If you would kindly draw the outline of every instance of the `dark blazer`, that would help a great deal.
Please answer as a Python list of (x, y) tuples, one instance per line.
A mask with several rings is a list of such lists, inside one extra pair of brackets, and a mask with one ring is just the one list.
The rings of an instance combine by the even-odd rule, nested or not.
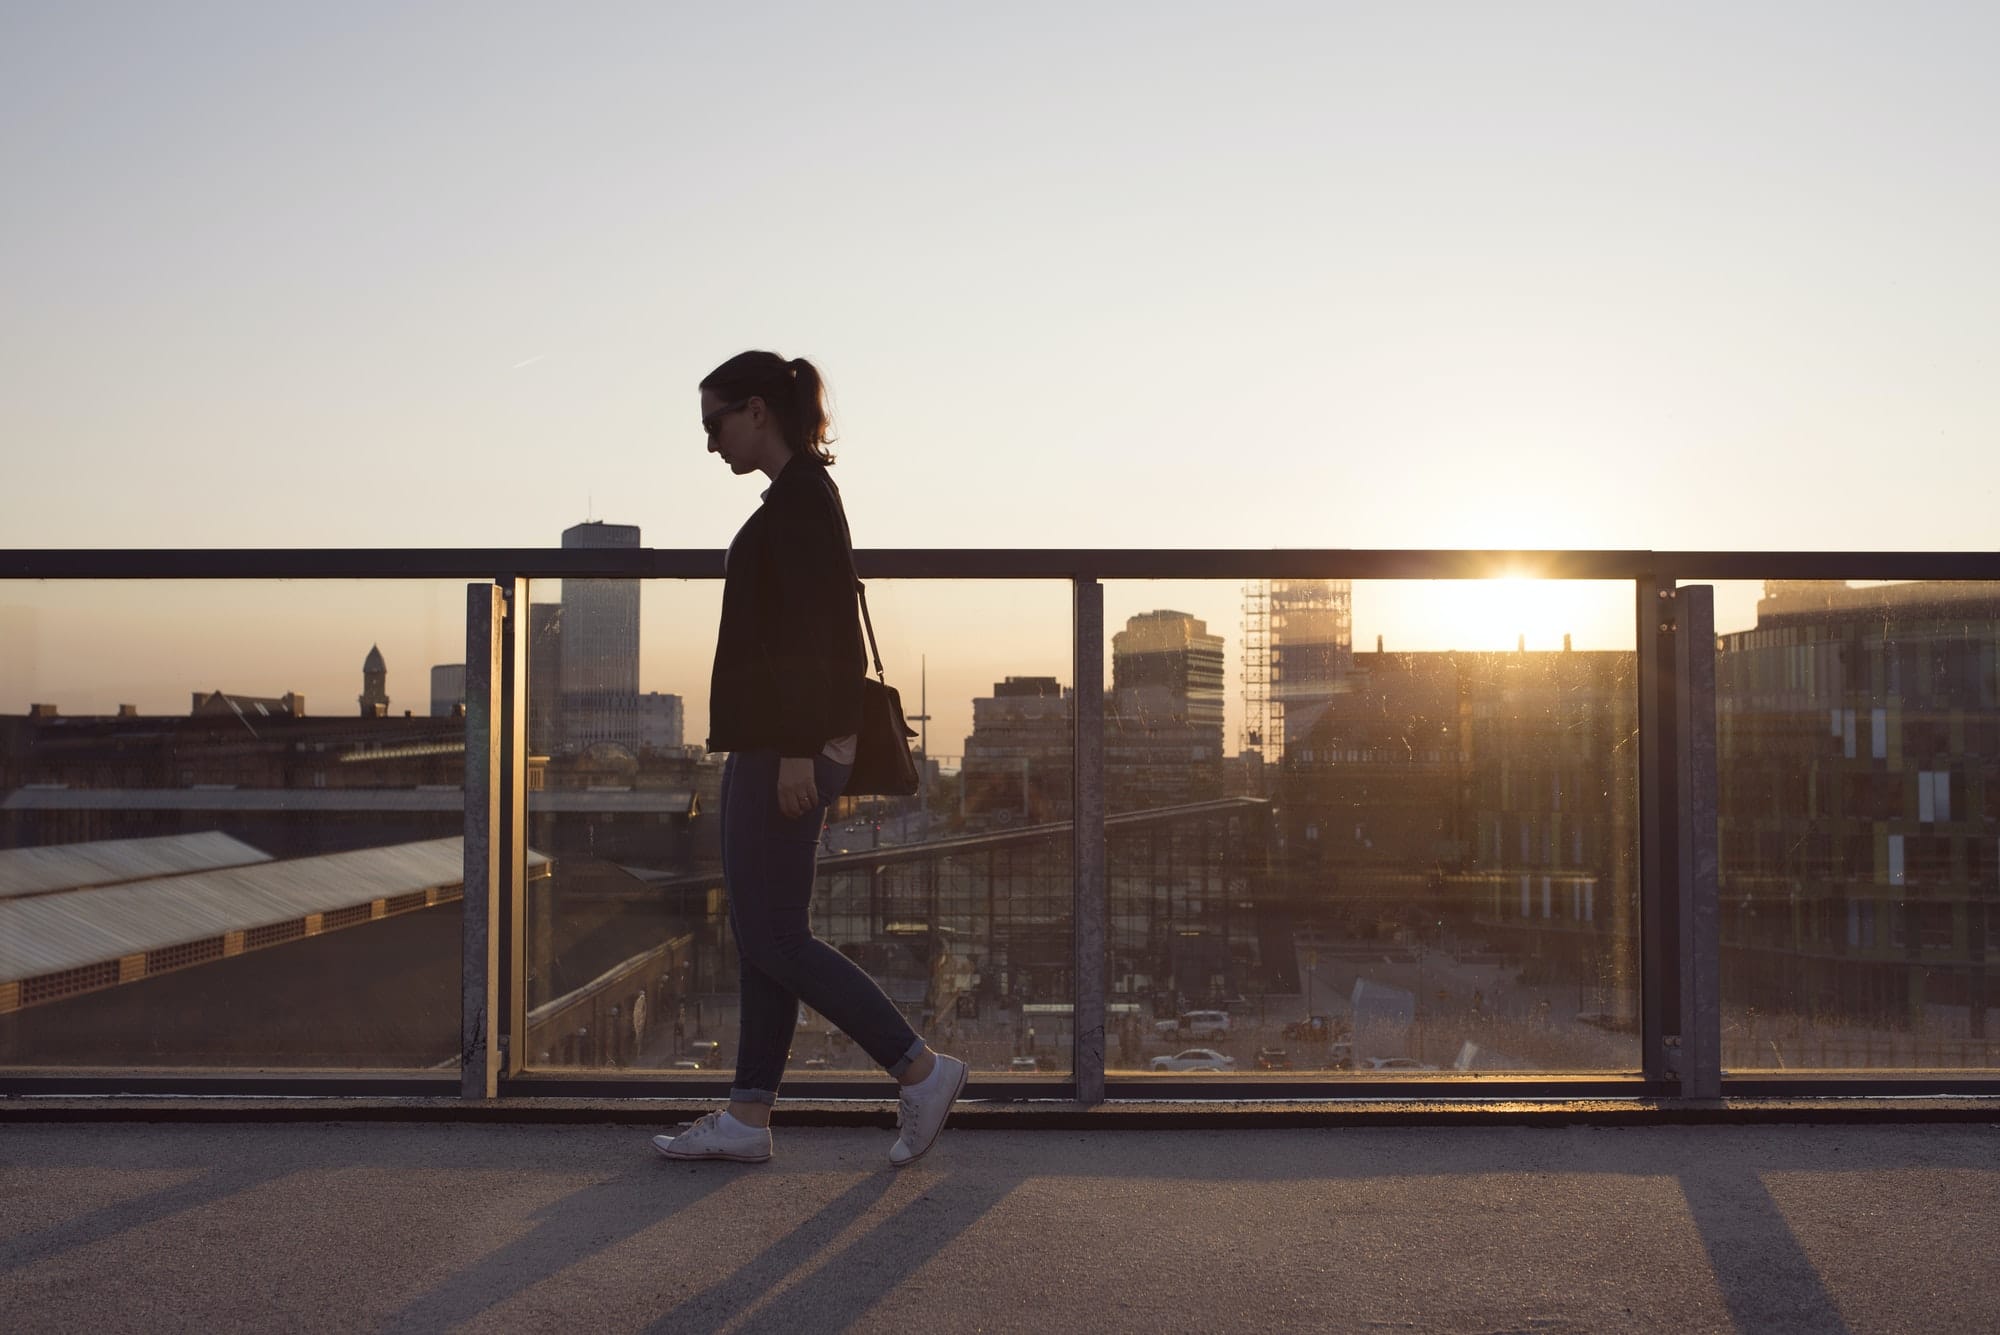
[(781, 471), (730, 545), (710, 695), (709, 750), (718, 752), (773, 748), (785, 757), (814, 757), (830, 740), (859, 732), (862, 718), (862, 681), (866, 666), (853, 575), (839, 495), (821, 462), (800, 453)]

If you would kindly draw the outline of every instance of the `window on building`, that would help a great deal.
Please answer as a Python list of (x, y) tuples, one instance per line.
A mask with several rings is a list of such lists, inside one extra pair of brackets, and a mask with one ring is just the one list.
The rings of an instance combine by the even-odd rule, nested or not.
[(1918, 791), (1920, 821), (1950, 822), (1951, 818), (1951, 795), (1950, 774), (1948, 770), (1920, 771)]
[(1927, 950), (1948, 950), (1953, 945), (1954, 927), (1952, 906), (1948, 904), (1927, 904), (1920, 905), (1919, 915), (1920, 933), (1920, 945)]

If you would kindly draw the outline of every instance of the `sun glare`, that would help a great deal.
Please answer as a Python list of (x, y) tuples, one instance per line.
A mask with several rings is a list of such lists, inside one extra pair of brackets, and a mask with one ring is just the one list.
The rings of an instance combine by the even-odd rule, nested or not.
[(1511, 574), (1488, 579), (1371, 583), (1367, 595), (1357, 588), (1355, 599), (1355, 648), (1370, 650), (1379, 634), (1389, 650), (1504, 650), (1524, 646), (1530, 650), (1562, 649), (1566, 634), (1577, 649), (1629, 648), (1632, 642), (1631, 585), (1616, 581), (1549, 580), (1523, 574)]

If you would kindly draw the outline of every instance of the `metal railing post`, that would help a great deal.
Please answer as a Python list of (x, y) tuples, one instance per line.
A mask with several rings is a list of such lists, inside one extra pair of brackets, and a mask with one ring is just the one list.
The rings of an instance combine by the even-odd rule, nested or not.
[(1102, 584), (1092, 579), (1074, 580), (1074, 904), (1073, 1071), (1078, 1101), (1087, 1106), (1099, 1105), (1105, 1098), (1107, 881), (1106, 876), (1104, 756), (1104, 617)]
[(1713, 586), (1697, 585), (1678, 589), (1677, 682), (1679, 811), (1678, 870), (1681, 1071), (1683, 1096), (1712, 1100), (1721, 1097), (1719, 936), (1718, 793), (1714, 595)]
[(1681, 1000), (1678, 860), (1680, 819), (1679, 760), (1676, 695), (1678, 602), (1673, 579), (1647, 575), (1636, 582), (1639, 731), (1641, 1026), (1643, 1075), (1650, 1081), (1676, 1081), (1683, 1075), (1679, 1049)]
[(462, 945), (461, 1094), (466, 1099), (491, 1099), (497, 1095), (499, 1052), (500, 941), (498, 933), (501, 875), (506, 841), (502, 821), (502, 743), (506, 714), (503, 698), (502, 639), (505, 614), (503, 590), (490, 582), (467, 585)]
[(520, 1075), (527, 1062), (527, 878), (528, 830), (526, 808), (528, 752), (527, 731), (530, 611), (530, 580), (522, 577), (507, 577), (499, 580), (507, 620), (500, 641), (502, 694), (497, 730), (500, 734), (501, 809), (505, 876), (502, 988), (504, 1027), (502, 1055), (505, 1076)]

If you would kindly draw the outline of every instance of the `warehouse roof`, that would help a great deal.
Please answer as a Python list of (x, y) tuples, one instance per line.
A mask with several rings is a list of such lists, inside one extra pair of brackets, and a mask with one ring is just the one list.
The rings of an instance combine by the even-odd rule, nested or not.
[[(357, 921), (458, 896), (463, 882), (463, 839), (455, 837), (281, 861), (271, 861), (0, 901), (0, 984), (213, 940), (222, 942), (212, 956), (237, 953), (247, 946), (229, 935), (319, 920), (282, 939), (324, 931), (323, 915), (399, 899), (405, 903), (361, 915)], [(150, 963), (125, 969), (118, 981), (160, 970)], [(531, 850), (528, 857), (530, 875), (548, 866), (549, 858)]]
[(0, 898), (41, 893), (269, 861), (269, 854), (219, 832), (213, 832), (0, 850)]

